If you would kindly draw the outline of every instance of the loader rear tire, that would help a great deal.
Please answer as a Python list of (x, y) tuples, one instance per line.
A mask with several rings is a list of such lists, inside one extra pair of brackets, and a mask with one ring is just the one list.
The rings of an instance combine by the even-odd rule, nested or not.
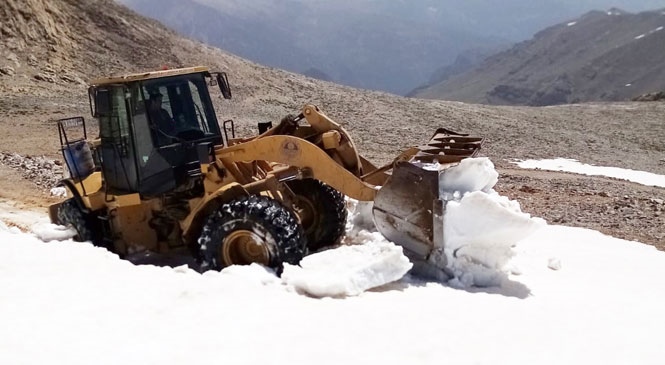
[(57, 217), (58, 221), (61, 225), (73, 227), (76, 230), (77, 234), (74, 238), (75, 241), (83, 242), (88, 241), (95, 242), (95, 235), (93, 229), (92, 218), (83, 212), (76, 200), (74, 198), (70, 198), (59, 205), (57, 211)]
[(293, 213), (276, 200), (263, 196), (248, 196), (239, 198), (223, 205), (209, 217), (198, 240), (202, 271), (210, 269), (219, 270), (231, 265), (245, 265), (253, 263), (258, 263), (276, 270), (279, 275), (283, 267), (283, 263), (298, 264), (304, 255), (306, 246), (306, 242), (302, 227)]
[(345, 205), (344, 196), (336, 190), (320, 181), (313, 179), (305, 179), (301, 180), (295, 180), (287, 182), (288, 187), (297, 195), (294, 204), (299, 214), (308, 242), (308, 248), (310, 252), (314, 252), (322, 248), (335, 245), (339, 242), (345, 232), (346, 223), (348, 212)]

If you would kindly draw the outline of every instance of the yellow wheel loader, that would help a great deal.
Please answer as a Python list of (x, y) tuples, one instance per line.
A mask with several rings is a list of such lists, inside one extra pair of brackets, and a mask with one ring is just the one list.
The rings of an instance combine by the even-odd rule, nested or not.
[(348, 132), (313, 105), (305, 105), (298, 115), (285, 117), (275, 126), (259, 123), (259, 134), (250, 138), (236, 138), (233, 120), (219, 122), (215, 114), (208, 87), (218, 85), (224, 99), (232, 98), (227, 76), (224, 72), (211, 72), (205, 67), (192, 67), (97, 79), (89, 84), (90, 113), (98, 120), (99, 138), (88, 139), (84, 118), (78, 117), (58, 120), (62, 154), (71, 176), (59, 182), (69, 190), (68, 200), (50, 207), (51, 221), (76, 228), (78, 240), (91, 242), (123, 256), (145, 251), (165, 253), (188, 249), (205, 269), (221, 269), (229, 265), (259, 263), (279, 271), (284, 262), (295, 264), (307, 253), (338, 243), (343, 235), (347, 216), (344, 197), (374, 202), (374, 217), (377, 229), (390, 240), (402, 246), (408, 257), (415, 262), (426, 262), (442, 234), (442, 217), (445, 204), (439, 197), (439, 176), (443, 170), (478, 152), (483, 139), (454, 133), (444, 129), (437, 130), (426, 145), (407, 150), (386, 166), (376, 167), (360, 155)]

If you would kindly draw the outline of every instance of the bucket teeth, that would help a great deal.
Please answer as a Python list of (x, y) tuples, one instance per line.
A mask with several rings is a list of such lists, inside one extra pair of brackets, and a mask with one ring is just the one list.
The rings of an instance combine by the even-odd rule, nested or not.
[(474, 157), (480, 149), (485, 138), (458, 134), (440, 128), (432, 137), (426, 145), (419, 147), (419, 152), (411, 159), (414, 161), (430, 163), (434, 162), (445, 163), (453, 163), (458, 162), (467, 157)]

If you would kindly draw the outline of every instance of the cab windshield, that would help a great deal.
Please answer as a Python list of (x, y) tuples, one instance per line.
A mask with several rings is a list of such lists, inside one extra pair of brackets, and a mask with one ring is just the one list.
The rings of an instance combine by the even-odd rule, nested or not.
[(168, 144), (220, 136), (219, 126), (216, 119), (203, 74), (190, 74), (143, 81), (135, 91), (139, 100), (137, 104), (143, 106), (146, 114), (146, 118), (150, 126), (153, 141), (156, 146), (163, 146)]

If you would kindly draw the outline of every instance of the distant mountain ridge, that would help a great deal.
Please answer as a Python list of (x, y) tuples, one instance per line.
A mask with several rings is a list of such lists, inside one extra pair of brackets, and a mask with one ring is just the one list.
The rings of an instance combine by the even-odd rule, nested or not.
[(665, 89), (665, 10), (650, 11), (633, 14), (614, 8), (604, 12), (594, 11), (585, 14), (579, 18), (550, 27), (538, 33), (530, 40), (517, 44), (511, 48), (488, 58), (474, 69), (412, 93), (416, 97), (480, 103), (515, 105), (548, 105), (592, 101), (610, 101), (627, 100), (642, 94)]
[[(536, 2), (529, 0), (505, 0), (498, 6), (495, 0), (460, 1), (456, 0), (338, 0), (334, 1), (286, 0), (118, 0), (143, 15), (156, 19), (183, 35), (202, 41), (263, 65), (300, 73), (313, 68), (323, 72), (338, 83), (359, 88), (386, 91), (403, 96), (420, 85), (432, 83), (431, 77), (440, 67), (454, 62), (459, 55), (471, 50), (491, 50), (493, 54), (499, 47), (526, 39), (545, 26), (556, 23), (590, 10), (618, 2), (638, 11), (659, 6), (662, 0), (596, 0), (543, 0)], [(440, 70), (443, 74), (452, 75), (474, 65), (464, 62), (449, 70)]]
[[(436, 0), (425, 0), (412, 7), (401, 3), (341, 0), (334, 2), (287, 1), (255, 0), (247, 2), (231, 0), (223, 1), (188, 0), (120, 0), (142, 15), (154, 18), (182, 34), (228, 51), (261, 64), (307, 75), (314, 68), (341, 84), (365, 89), (380, 90), (402, 95), (426, 80), (437, 65), (453, 60), (456, 55), (467, 48), (480, 48), (494, 45), (499, 37), (483, 36), (451, 27), (445, 23), (428, 18), (426, 3), (436, 3)], [(392, 8), (409, 9), (414, 13), (407, 15)]]

